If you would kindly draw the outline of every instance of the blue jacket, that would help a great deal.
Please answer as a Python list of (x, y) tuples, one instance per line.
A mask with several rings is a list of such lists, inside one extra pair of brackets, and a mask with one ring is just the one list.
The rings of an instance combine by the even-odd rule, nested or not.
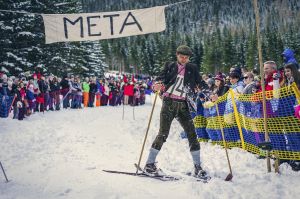
[(30, 100), (34, 100), (35, 99), (34, 94), (34, 93), (29, 90), (27, 90), (26, 95), (27, 99)]
[(297, 66), (299, 70), (299, 66), (294, 56), (294, 51), (288, 48), (287, 49), (286, 48), (282, 54), (284, 60), (284, 64), (293, 63), (297, 65)]
[(96, 81), (97, 89), (97, 91), (101, 93), (101, 85), (99, 81)]

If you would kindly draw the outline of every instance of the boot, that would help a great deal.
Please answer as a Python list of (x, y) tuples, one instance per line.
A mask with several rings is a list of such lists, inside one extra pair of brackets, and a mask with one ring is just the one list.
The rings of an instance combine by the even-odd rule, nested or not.
[(208, 177), (207, 176), (206, 170), (205, 172), (199, 164), (195, 164), (194, 167), (194, 173), (195, 177), (204, 178)]
[(150, 164), (146, 164), (144, 168), (144, 172), (147, 174), (151, 175), (152, 176), (162, 176), (166, 174), (160, 169), (156, 167), (155, 163), (148, 163)]
[(151, 164), (146, 164), (144, 168), (144, 171), (150, 174), (156, 174), (158, 170), (155, 164), (156, 163), (149, 163)]

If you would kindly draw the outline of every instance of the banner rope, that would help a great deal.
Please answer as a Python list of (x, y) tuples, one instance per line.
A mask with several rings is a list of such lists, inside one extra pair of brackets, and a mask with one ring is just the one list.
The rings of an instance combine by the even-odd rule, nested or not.
[[(42, 15), (45, 13), (34, 13), (23, 11), (18, 11), (8, 10), (0, 9), (0, 12), (4, 12), (15, 13), (21, 14), (34, 15)], [(186, 1), (182, 1), (174, 3), (167, 5), (165, 6), (168, 7), (169, 7), (184, 3), (192, 1), (193, 0), (184, 0)], [(79, 13), (73, 13), (76, 14), (81, 14)]]
[(175, 5), (184, 3), (192, 1), (193, 0), (184, 0), (186, 1), (182, 1), (174, 3), (167, 5), (167, 7), (174, 6)]

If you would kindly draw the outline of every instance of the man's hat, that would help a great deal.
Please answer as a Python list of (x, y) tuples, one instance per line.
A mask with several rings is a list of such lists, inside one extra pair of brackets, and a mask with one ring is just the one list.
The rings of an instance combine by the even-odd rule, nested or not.
[(176, 53), (182, 54), (183, 55), (192, 56), (193, 53), (192, 52), (191, 48), (185, 45), (182, 45), (178, 47), (176, 51)]

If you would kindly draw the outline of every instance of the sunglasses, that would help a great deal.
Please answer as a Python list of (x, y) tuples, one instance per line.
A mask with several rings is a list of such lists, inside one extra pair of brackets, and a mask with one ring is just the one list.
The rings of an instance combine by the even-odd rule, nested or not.
[(244, 79), (248, 79), (248, 76), (244, 76)]

